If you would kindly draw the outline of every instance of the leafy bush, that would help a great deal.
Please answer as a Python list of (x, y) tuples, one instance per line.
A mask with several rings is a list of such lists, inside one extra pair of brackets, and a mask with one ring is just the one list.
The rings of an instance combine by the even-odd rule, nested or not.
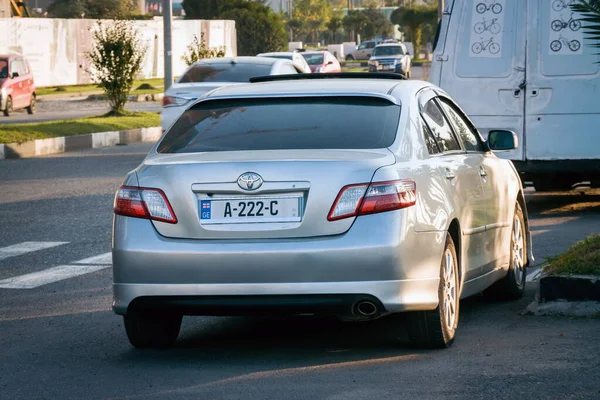
[(209, 58), (219, 58), (225, 56), (225, 47), (215, 48), (208, 48), (205, 41), (204, 37), (204, 33), (201, 33), (201, 37), (199, 41), (198, 38), (195, 34), (194, 39), (192, 43), (188, 45), (186, 53), (182, 56), (182, 60), (189, 66), (193, 64), (199, 60)]
[(86, 54), (92, 66), (88, 71), (95, 82), (100, 84), (108, 99), (111, 109), (110, 115), (124, 115), (124, 108), (135, 79), (140, 72), (147, 48), (142, 43), (138, 32), (129, 21), (115, 21), (109, 24), (98, 22), (97, 26), (92, 35), (93, 40), (92, 49)]

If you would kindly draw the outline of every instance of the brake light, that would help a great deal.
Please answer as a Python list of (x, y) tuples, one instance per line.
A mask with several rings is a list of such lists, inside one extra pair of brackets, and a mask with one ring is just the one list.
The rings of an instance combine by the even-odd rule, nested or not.
[(187, 98), (172, 96), (164, 96), (162, 100), (162, 106), (164, 107), (168, 107), (181, 106), (186, 104), (192, 100), (188, 98)]
[(166, 196), (162, 190), (151, 188), (143, 188), (127, 186), (122, 186), (118, 191), (115, 198), (114, 207), (114, 213), (118, 215), (147, 219), (176, 224), (177, 219)]
[(376, 182), (369, 184), (360, 184), (345, 186), (339, 193), (332, 207), (328, 216), (328, 221), (333, 221), (345, 218), (394, 210), (405, 208), (412, 206), (416, 203), (416, 183), (411, 180), (394, 180), (396, 181)]

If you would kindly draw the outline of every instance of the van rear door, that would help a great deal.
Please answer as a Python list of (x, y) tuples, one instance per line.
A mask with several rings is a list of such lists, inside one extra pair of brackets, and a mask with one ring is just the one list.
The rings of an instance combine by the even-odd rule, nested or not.
[[(513, 130), (518, 136), (521, 144), (523, 140), (525, 99), (527, 10), (520, 1), (495, 0), (491, 1), (476, 0), (460, 1), (449, 0), (441, 27), (440, 37), (434, 55), (434, 65), (432, 69), (431, 80), (451, 95), (472, 120), (485, 138), (490, 129)], [(523, 147), (519, 146), (515, 151), (498, 154), (503, 158), (521, 160), (525, 157)]]
[(596, 49), (591, 47), (592, 42), (584, 39), (585, 22), (576, 21), (582, 16), (572, 13), (569, 7), (564, 6), (570, 1), (529, 0), (528, 5), (529, 20), (528, 43), (535, 44), (528, 47), (527, 62), (527, 85), (525, 107), (526, 123), (526, 160), (539, 160), (600, 159), (598, 140), (598, 126), (600, 126), (600, 104), (597, 100), (600, 81), (600, 67)]

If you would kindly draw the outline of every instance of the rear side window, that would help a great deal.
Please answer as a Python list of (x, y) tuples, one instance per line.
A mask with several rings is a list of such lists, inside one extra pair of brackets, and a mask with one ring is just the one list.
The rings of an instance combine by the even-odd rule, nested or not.
[(461, 149), (460, 145), (453, 132), (448, 122), (444, 116), (441, 110), (435, 102), (434, 99), (432, 99), (426, 103), (422, 114), (427, 124), (433, 133), (437, 143), (443, 152), (460, 151)]
[(201, 102), (184, 113), (167, 133), (158, 147), (159, 153), (180, 153), (226, 151), (303, 149), (369, 149), (389, 147), (395, 140), (400, 114), (400, 107), (384, 99), (365, 97), (309, 97), (305, 98), (252, 99), (218, 100)]
[(426, 144), (429, 154), (436, 154), (440, 153), (440, 150), (433, 136), (433, 134), (425, 122), (421, 119), (422, 130)]
[(253, 64), (237, 63), (233, 64), (229, 63), (216, 63), (214, 64), (200, 64), (190, 67), (179, 80), (178, 83), (201, 82), (248, 82), (250, 78), (269, 75), (272, 68), (272, 64)]
[(4, 59), (0, 59), (0, 79), (4, 79), (8, 77), (9, 73), (8, 62), (8, 60)]
[(485, 150), (476, 133), (470, 126), (467, 121), (463, 119), (463, 117), (458, 110), (445, 99), (440, 99), (440, 103), (455, 130), (461, 138), (466, 150), (474, 152), (484, 152)]

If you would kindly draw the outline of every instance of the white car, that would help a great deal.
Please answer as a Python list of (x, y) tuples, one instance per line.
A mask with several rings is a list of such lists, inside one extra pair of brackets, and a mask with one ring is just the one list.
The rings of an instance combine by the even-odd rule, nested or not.
[(305, 59), (300, 52), (293, 51), (295, 52), (276, 52), (262, 53), (257, 55), (257, 57), (267, 57), (272, 58), (287, 59), (292, 61), (301, 71), (301, 73), (311, 73), (312, 71), (309, 65)]
[(227, 57), (201, 60), (193, 64), (184, 73), (166, 92), (162, 102), (163, 108), (161, 115), (161, 122), (162, 130), (166, 131), (188, 107), (197, 99), (206, 93), (220, 87), (233, 84), (248, 83), (250, 78), (260, 76), (287, 74), (294, 74), (302, 72), (292, 61), (283, 59), (251, 57)]

